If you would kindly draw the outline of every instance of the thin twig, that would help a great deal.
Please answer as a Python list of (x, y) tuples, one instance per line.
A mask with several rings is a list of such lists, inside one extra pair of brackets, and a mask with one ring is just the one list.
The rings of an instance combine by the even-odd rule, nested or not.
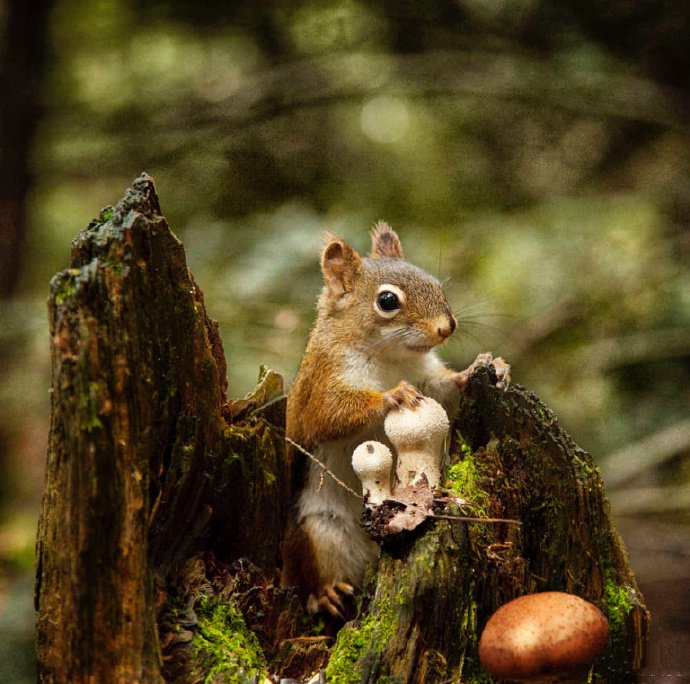
[(431, 517), (441, 519), (454, 520), (470, 522), (480, 522), (503, 523), (507, 523), (519, 525), (522, 525), (522, 522), (514, 519), (492, 518), (473, 517), (430, 514), (428, 517)]
[(523, 524), (520, 521), (512, 519), (494, 518), (488, 518), (464, 516), (457, 516), (429, 513), (415, 504), (392, 498), (388, 499), (388, 501), (404, 505), (408, 508), (413, 508), (421, 512), (424, 516), (439, 519), (454, 520), (470, 522), (485, 522), (510, 523), (519, 525)]
[[(520, 521), (512, 519), (494, 518), (488, 518), (464, 516), (439, 515), (427, 512), (413, 504), (391, 498), (390, 501), (414, 508), (418, 510), (424, 515), (432, 518), (473, 522), (507, 523), (521, 525)], [(358, 499), (362, 500), (365, 498), (358, 494), (341, 480), (326, 466), (316, 457), (299, 444), (288, 437), (285, 437), (286, 441), (312, 460), (318, 466), (322, 469), (322, 474), (325, 472), (338, 484)]]
[(363, 500), (364, 497), (356, 492), (341, 480), (327, 467), (316, 457), (299, 444), (286, 436), (285, 440), (309, 458), (326, 473), (338, 484), (358, 499)]
[(287, 398), (287, 394), (284, 393), (271, 399), (260, 405), (255, 407), (248, 412), (249, 415), (252, 415), (258, 412), (262, 411), (283, 400)]

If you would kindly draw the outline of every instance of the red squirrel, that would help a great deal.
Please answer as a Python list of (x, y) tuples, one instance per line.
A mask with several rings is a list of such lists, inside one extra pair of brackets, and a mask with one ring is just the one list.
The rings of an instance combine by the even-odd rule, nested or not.
[[(382, 426), (386, 412), (416, 405), (423, 395), (435, 398), (452, 415), (459, 401), (459, 397), (477, 363), (492, 363), (496, 370), (498, 387), (506, 387), (509, 381), (509, 366), (488, 354), (480, 355), (468, 369), (459, 372), (446, 368), (433, 349), (451, 336), (458, 325), (438, 280), (405, 260), (399, 236), (385, 222), (378, 222), (373, 232), (370, 257), (361, 257), (344, 239), (327, 234), (321, 260), (324, 283), (317, 305), (317, 316), (297, 375), (288, 395), (286, 435), (311, 453), (352, 489), (361, 489), (351, 466), (352, 454), (357, 445), (366, 440), (386, 441)], [(283, 549), (282, 586), (295, 586), (311, 613), (323, 611), (342, 619), (345, 600), (360, 587), (366, 564), (377, 557), (378, 548), (358, 524), (363, 503), (288, 444), (288, 465), (293, 474), (294, 497), (292, 514), (286, 531)]]

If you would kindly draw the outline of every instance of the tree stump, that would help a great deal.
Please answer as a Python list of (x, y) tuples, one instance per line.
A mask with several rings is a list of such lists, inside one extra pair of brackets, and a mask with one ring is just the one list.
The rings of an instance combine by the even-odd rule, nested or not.
[(327, 671), (335, 682), (376, 682), (387, 677), (396, 682), (493, 682), (478, 665), (477, 644), (486, 620), (499, 606), (522, 594), (553, 590), (573, 593), (594, 603), (608, 616), (611, 632), (607, 651), (598, 661), (590, 679), (601, 684), (629, 684), (642, 666), (649, 617), (627, 559), (625, 548), (613, 525), (598, 469), (590, 455), (578, 448), (560, 428), (554, 414), (533, 395), (518, 387), (501, 393), (494, 386), (493, 370), (484, 366), (472, 378), (455, 419), (448, 487), (468, 501), (469, 515), (517, 520), (521, 524), (435, 520), (420, 538), (389, 546), (371, 570), (360, 618), (340, 631)]
[(560, 429), (552, 413), (533, 396), (517, 387), (501, 394), (490, 384), (490, 368), (482, 369), (471, 379), (454, 426), (449, 486), (466, 501), (469, 515), (513, 518), (522, 524), (427, 520), (418, 533), (387, 544), (369, 575), (358, 619), (341, 630), (334, 645), (303, 612), (293, 592), (275, 586), (288, 486), (283, 472), (285, 403), (281, 377), (263, 369), (257, 389), (244, 399), (227, 400), (224, 356), (217, 326), (206, 314), (202, 293), (186, 267), (183, 247), (163, 218), (152, 180), (143, 173), (114, 208), (107, 208), (73, 242), (71, 267), (52, 278), (49, 308), (53, 371), (51, 394), (52, 416), (45, 490), (39, 524), (36, 560), (37, 656), (40, 682), (244, 682), (306, 676), (325, 666), (329, 682), (490, 682), (477, 663), (477, 641), (490, 612), (514, 596), (550, 588), (573, 592), (601, 606), (612, 624), (609, 648), (597, 665), (591, 681), (627, 684), (641, 666), (648, 618), (621, 542), (612, 525), (596, 465)]

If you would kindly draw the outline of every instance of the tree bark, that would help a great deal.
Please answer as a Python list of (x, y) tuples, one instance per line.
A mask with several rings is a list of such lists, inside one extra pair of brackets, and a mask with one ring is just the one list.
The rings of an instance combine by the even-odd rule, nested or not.
[[(277, 564), (281, 506), (276, 506), (283, 445), (281, 430), (269, 426), (271, 417), (282, 424), (280, 405), (255, 413), (229, 424), (224, 357), (216, 324), (207, 318), (202, 295), (186, 266), (183, 247), (163, 218), (151, 179), (142, 174), (116, 208), (107, 208), (73, 242), (71, 268), (52, 279), (49, 309), (52, 350), (52, 416), (45, 490), (38, 532), (36, 587), (38, 671), (41, 682), (163, 682), (156, 618), (169, 590), (193, 554), (217, 548), (221, 557), (238, 558), (253, 533), (252, 557), (272, 572)], [(282, 395), (282, 385), (271, 373), (263, 382)], [(268, 535), (257, 534), (265, 526)]]
[(334, 646), (304, 614), (293, 592), (275, 587), (287, 484), (283, 473), (285, 404), (281, 377), (263, 370), (257, 390), (244, 399), (227, 401), (224, 354), (216, 324), (207, 317), (202, 294), (186, 267), (183, 248), (163, 218), (151, 179), (143, 174), (115, 208), (107, 208), (73, 243), (71, 268), (53, 278), (49, 307), (53, 357), (52, 418), (46, 483), (38, 534), (36, 585), (38, 673), (40, 682), (248, 682), (257, 676), (305, 677), (326, 665), (330, 681), (487, 682), (476, 658), (480, 630), (491, 612), (515, 595), (548, 589), (571, 591), (598, 604), (610, 617), (613, 638), (591, 681), (628, 683), (641, 662), (648, 618), (620, 540), (613, 527), (598, 472), (591, 458), (571, 443), (547, 408), (525, 390), (496, 391), (487, 367), (472, 377), (455, 423), (449, 484), (466, 501), (469, 514), (516, 519), (521, 525), (429, 520), (414, 534), (387, 543), (369, 576), (358, 619), (341, 630)]

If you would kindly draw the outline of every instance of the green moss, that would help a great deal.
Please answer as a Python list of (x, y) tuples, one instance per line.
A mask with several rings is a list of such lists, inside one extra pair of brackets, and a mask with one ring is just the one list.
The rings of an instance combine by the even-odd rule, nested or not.
[(550, 413), (543, 403), (540, 401), (536, 401), (534, 404), (534, 408), (542, 421), (547, 421), (550, 417)]
[(102, 265), (108, 267), (115, 276), (121, 277), (123, 276), (125, 267), (123, 262), (119, 259), (108, 259), (102, 261)]
[(106, 206), (100, 210), (98, 218), (93, 218), (88, 225), (87, 230), (96, 230), (101, 226), (109, 221), (112, 217), (115, 211), (114, 207), (110, 206)]
[(463, 460), (456, 463), (449, 468), (447, 478), (448, 488), (455, 494), (468, 502), (475, 510), (478, 516), (489, 516), (489, 494), (483, 489), (479, 483), (479, 476), (475, 461), (471, 451)]
[(264, 480), (264, 484), (268, 487), (274, 486), (277, 480), (276, 475), (271, 471), (265, 468), (262, 471)]
[(99, 402), (98, 395), (100, 390), (98, 382), (93, 381), (88, 383), (88, 390), (82, 393), (79, 400), (79, 413), (82, 417), (80, 424), (80, 429), (88, 433), (103, 428), (103, 424), (99, 417)]
[(94, 432), (96, 430), (103, 428), (103, 424), (97, 415), (91, 414), (83, 420), (80, 424), (80, 429), (88, 433)]
[(470, 600), (469, 604), (463, 614), (461, 628), (464, 634), (471, 635), (476, 635), (477, 627), (477, 606), (476, 601)]
[[(328, 665), (326, 669), (326, 675), (330, 684), (352, 684), (362, 681), (361, 668), (363, 661), (375, 658), (383, 652), (385, 646), (395, 633), (395, 612), (392, 605), (393, 597), (386, 597), (378, 605), (376, 610), (369, 611), (358, 626), (347, 625), (340, 630)], [(382, 677), (377, 681), (381, 684), (387, 679)]]
[[(278, 450), (282, 445), (282, 437), (276, 433), (275, 428), (263, 418), (254, 415), (238, 423), (226, 424), (223, 428), (223, 443), (220, 450), (223, 455), (222, 466), (225, 472), (239, 467), (244, 477), (248, 480), (261, 485), (264, 489), (275, 488), (277, 481), (277, 471), (280, 458)], [(228, 481), (224, 475), (217, 479), (221, 482)]]
[(606, 604), (606, 612), (609, 620), (610, 636), (610, 640), (611, 644), (617, 644), (626, 638), (627, 632), (626, 624), (630, 613), (633, 608), (633, 603), (627, 586), (618, 584), (615, 579), (614, 572), (612, 569), (608, 569), (605, 574), (603, 598)]
[(242, 443), (247, 441), (248, 438), (246, 425), (242, 423), (230, 423), (225, 425), (223, 431), (223, 435), (226, 440), (238, 440)]
[(468, 602), (463, 611), (460, 627), (461, 633), (461, 643), (465, 644), (462, 650), (463, 656), (458, 666), (456, 675), (463, 684), (490, 684), (495, 681), (478, 663), (477, 652), (479, 636), (478, 621), (478, 607), (476, 601), (470, 597), (476, 594), (474, 587), (463, 592), (467, 598)]
[(59, 305), (71, 298), (77, 289), (77, 277), (80, 273), (80, 269), (69, 269), (61, 274), (59, 286), (55, 296), (55, 303)]
[(242, 455), (235, 451), (231, 451), (225, 455), (224, 462), (226, 465), (230, 465), (234, 463), (242, 461)]
[[(196, 608), (198, 624), (192, 643), (194, 649), (201, 661), (206, 674), (205, 683), (208, 684), (213, 681), (242, 684), (250, 681), (254, 675), (262, 675), (266, 667), (266, 661), (256, 636), (247, 628), (240, 610), (234, 603), (215, 603), (203, 596)], [(222, 679), (216, 679), (220, 674)]]
[(598, 473), (597, 469), (591, 457), (585, 452), (578, 448), (574, 448), (572, 453), (573, 457), (573, 462), (579, 471), (581, 476), (587, 484), (591, 484), (592, 480)]
[(465, 440), (461, 433), (457, 429), (455, 435), (456, 437), (456, 441), (460, 447), (460, 450), (464, 457), (472, 456), (472, 450), (469, 444)]

